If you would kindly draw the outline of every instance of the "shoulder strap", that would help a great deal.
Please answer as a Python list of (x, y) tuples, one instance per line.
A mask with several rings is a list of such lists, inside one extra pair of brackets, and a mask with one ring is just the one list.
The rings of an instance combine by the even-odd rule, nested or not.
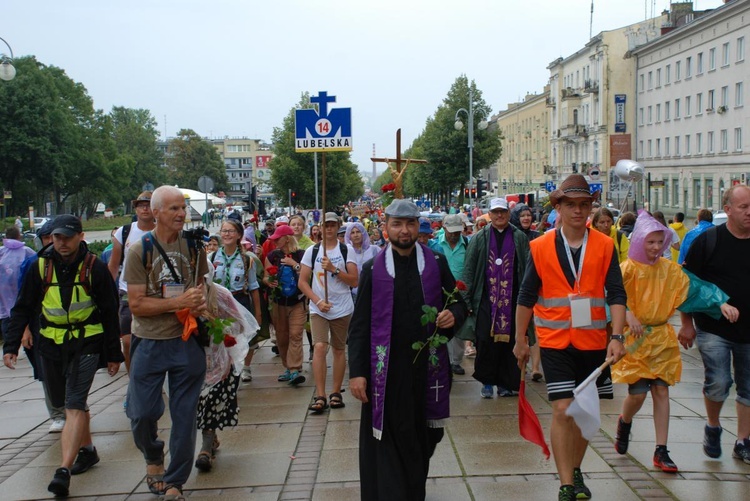
[(52, 282), (54, 271), (52, 260), (47, 258), (39, 258), (44, 261), (43, 270), (43, 283), (42, 288), (43, 296), (46, 294)]
[(346, 268), (346, 262), (348, 254), (348, 247), (347, 245), (340, 242), (339, 241), (339, 245), (340, 251), (342, 255), (344, 264), (344, 268)]
[(705, 261), (709, 261), (716, 247), (718, 238), (718, 230), (717, 226), (712, 226), (706, 230), (706, 236), (705, 253), (704, 257)]
[(210, 254), (209, 259), (209, 260), (212, 264), (214, 260), (218, 251), (215, 251)]
[(142, 250), (142, 263), (146, 272), (146, 276), (149, 276), (153, 266), (153, 236), (150, 231), (141, 236)]
[(88, 295), (91, 295), (91, 274), (92, 270), (96, 257), (92, 252), (88, 252), (84, 258), (79, 275), (79, 279), (78, 281), (83, 287), (85, 291)]
[(125, 256), (125, 246), (130, 232), (132, 227), (132, 222), (123, 226), (122, 231), (122, 250), (120, 258), (120, 267), (123, 264)]
[(618, 238), (618, 250), (621, 248), (622, 238), (624, 234), (622, 231), (618, 230), (616, 230)]
[(311, 269), (314, 268), (315, 262), (320, 249), (320, 243), (316, 243), (313, 247), (312, 253), (311, 268)]

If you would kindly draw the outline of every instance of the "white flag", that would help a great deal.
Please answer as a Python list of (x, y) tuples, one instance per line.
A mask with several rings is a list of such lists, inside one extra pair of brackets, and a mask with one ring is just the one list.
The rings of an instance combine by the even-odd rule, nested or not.
[(574, 399), (566, 411), (566, 415), (571, 416), (575, 421), (585, 439), (590, 441), (597, 433), (601, 425), (600, 408), (598, 392), (595, 380), (601, 372), (600, 367), (574, 390)]

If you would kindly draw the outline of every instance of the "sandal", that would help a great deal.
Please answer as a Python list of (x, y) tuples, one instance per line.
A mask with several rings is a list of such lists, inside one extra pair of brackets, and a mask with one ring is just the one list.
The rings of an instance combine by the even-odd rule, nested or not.
[[(157, 466), (162, 469), (162, 473), (150, 474), (147, 472), (146, 478), (146, 482), (149, 490), (152, 494), (159, 495), (163, 495), (166, 489), (163, 477), (164, 477), (163, 464), (161, 465), (146, 465), (149, 466)], [(161, 484), (161, 489), (159, 489), (159, 484)]]
[(332, 393), (329, 397), (330, 403), (330, 407), (333, 409), (337, 409), (346, 407), (341, 394), (342, 393)]
[[(180, 485), (168, 484), (165, 488), (164, 494), (160, 497), (160, 501), (187, 501), (182, 491), (182, 486)], [(167, 494), (165, 493), (170, 490), (176, 490), (179, 492), (176, 494)]]
[(315, 396), (312, 402), (308, 408), (311, 411), (315, 414), (319, 414), (328, 408), (327, 398), (323, 396)]
[(212, 467), (212, 458), (210, 454), (204, 451), (201, 451), (197, 458), (195, 462), (195, 467), (199, 470), (203, 472), (209, 472)]

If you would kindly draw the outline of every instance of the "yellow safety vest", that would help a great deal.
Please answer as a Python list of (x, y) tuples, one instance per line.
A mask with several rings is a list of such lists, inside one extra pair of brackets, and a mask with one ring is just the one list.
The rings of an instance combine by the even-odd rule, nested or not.
[[(66, 335), (70, 332), (70, 337), (79, 337), (82, 330), (85, 337), (91, 337), (103, 333), (101, 322), (90, 323), (89, 319), (96, 310), (92, 297), (79, 279), (84, 265), (85, 259), (79, 263), (75, 282), (71, 284), (73, 288), (71, 302), (67, 310), (64, 308), (54, 266), (50, 261), (51, 273), (51, 279), (45, 285), (46, 291), (42, 303), (42, 314), (44, 318), (40, 331), (41, 335), (60, 345), (66, 340)], [(39, 271), (43, 281), (47, 282), (46, 262), (49, 259), (40, 257), (38, 261), (39, 265)]]

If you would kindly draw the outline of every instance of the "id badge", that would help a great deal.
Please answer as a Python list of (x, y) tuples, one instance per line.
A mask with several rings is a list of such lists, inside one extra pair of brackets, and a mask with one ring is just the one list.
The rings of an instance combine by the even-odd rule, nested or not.
[(169, 299), (178, 297), (183, 294), (185, 288), (183, 284), (172, 282), (167, 282), (162, 285), (162, 297), (165, 299)]
[(585, 296), (570, 294), (569, 298), (571, 309), (571, 326), (574, 328), (588, 327), (592, 324), (591, 309), (591, 299)]

